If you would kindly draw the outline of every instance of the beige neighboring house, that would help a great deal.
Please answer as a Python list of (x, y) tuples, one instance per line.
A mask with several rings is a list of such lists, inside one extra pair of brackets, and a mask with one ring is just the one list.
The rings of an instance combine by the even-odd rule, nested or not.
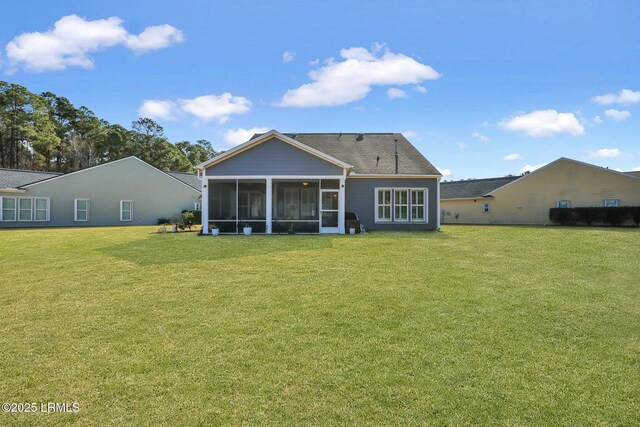
[(533, 172), (522, 176), (446, 182), (441, 183), (441, 216), (443, 224), (535, 224), (539, 225), (550, 224), (549, 215), (550, 208), (561, 207), (634, 206), (640, 206), (640, 173), (634, 172), (624, 173), (566, 158), (561, 158)]

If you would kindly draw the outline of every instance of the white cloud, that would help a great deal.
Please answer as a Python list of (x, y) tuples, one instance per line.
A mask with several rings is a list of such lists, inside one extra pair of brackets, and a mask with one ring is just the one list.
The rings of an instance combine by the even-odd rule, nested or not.
[(616, 148), (603, 148), (589, 153), (589, 157), (596, 158), (613, 158), (621, 156), (622, 154), (620, 150)]
[(604, 112), (605, 116), (613, 120), (618, 121), (623, 121), (630, 117), (631, 113), (630, 112), (625, 110), (608, 109)]
[(418, 133), (412, 130), (408, 130), (403, 132), (402, 131), (402, 135), (407, 139), (417, 137)]
[(415, 85), (425, 80), (431, 80), (439, 78), (440, 74), (431, 67), (402, 54), (396, 54), (386, 49), (380, 44), (376, 44), (371, 52), (363, 47), (353, 47), (340, 50), (340, 56), (345, 60), (338, 62), (331, 58), (325, 61), (322, 67), (313, 70), (308, 74), (312, 81), (297, 88), (288, 90), (277, 105), (292, 107), (306, 107), (342, 105), (362, 99), (370, 92), (373, 86), (406, 85), (410, 84)]
[(389, 88), (387, 91), (387, 95), (389, 99), (408, 98), (408, 97), (407, 93), (403, 90), (398, 88)]
[(467, 148), (468, 148), (468, 144), (467, 144), (460, 142), (455, 145), (457, 145), (459, 149), (463, 150)]
[(597, 115), (593, 118), (593, 122), (599, 124), (603, 122), (602, 118), (598, 115)]
[(477, 132), (475, 132), (471, 134), (472, 137), (478, 139), (483, 142), (489, 142), (490, 140), (491, 139)]
[(138, 35), (130, 34), (123, 26), (123, 20), (117, 17), (90, 21), (76, 15), (67, 15), (55, 22), (54, 28), (43, 32), (23, 33), (17, 36), (6, 45), (6, 53), (9, 65), (8, 72), (15, 72), (19, 67), (28, 71), (39, 72), (55, 70), (62, 70), (70, 66), (77, 66), (87, 69), (93, 68), (94, 62), (89, 54), (100, 50), (122, 44), (137, 53), (158, 49), (183, 41), (185, 37), (181, 31), (170, 25), (163, 25), (147, 27)]
[(640, 171), (640, 166), (638, 166), (634, 168), (633, 171)]
[(521, 155), (517, 153), (512, 153), (514, 154), (509, 154), (503, 157), (503, 160), (508, 161), (514, 161), (519, 160), (521, 159)]
[(169, 120), (173, 119), (176, 108), (176, 104), (172, 101), (154, 100), (145, 100), (138, 110), (139, 117), (144, 117), (156, 120), (156, 119), (160, 119)]
[(230, 129), (226, 131), (223, 136), (224, 141), (227, 145), (231, 146), (235, 146), (241, 144), (250, 140), (253, 135), (265, 133), (269, 131), (269, 128), (257, 127), (247, 129), (242, 128), (234, 129)]
[(526, 165), (519, 170), (520, 173), (523, 174), (527, 172), (532, 172), (546, 165), (546, 163), (541, 163), (543, 164), (533, 165)]
[(498, 125), (503, 129), (509, 131), (516, 131), (523, 132), (532, 137), (549, 137), (559, 133), (568, 133), (572, 135), (584, 135), (584, 126), (581, 124), (573, 113), (560, 113), (554, 109), (534, 111), (530, 113), (516, 115), (502, 121)]
[(415, 85), (413, 88), (415, 91), (420, 93), (425, 94), (427, 93), (427, 89), (424, 87), (420, 85)]
[(627, 105), (640, 103), (640, 91), (635, 91), (627, 89), (624, 89), (617, 93), (610, 93), (598, 96), (593, 97), (592, 100), (594, 102), (601, 105), (607, 105), (617, 103)]
[(444, 177), (452, 176), (452, 172), (451, 169), (446, 168), (442, 168), (436, 167), (436, 168), (442, 175)]
[(292, 62), (295, 60), (295, 53), (289, 51), (285, 51), (282, 56), (283, 62), (287, 63)]
[(252, 104), (247, 98), (235, 96), (228, 92), (221, 95), (207, 95), (201, 96), (191, 99), (179, 99), (178, 102), (182, 110), (195, 116), (205, 121), (217, 120), (219, 124), (225, 123), (231, 114), (242, 114), (248, 112)]

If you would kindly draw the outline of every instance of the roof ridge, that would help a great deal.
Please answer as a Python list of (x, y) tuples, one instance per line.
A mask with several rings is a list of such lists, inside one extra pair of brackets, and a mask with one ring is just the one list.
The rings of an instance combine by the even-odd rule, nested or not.
[(468, 179), (463, 179), (452, 181), (442, 181), (442, 184), (449, 183), (467, 182), (478, 181), (482, 181), (500, 179), (513, 178), (515, 179), (520, 178), (525, 175), (510, 175), (512, 176), (494, 177), (490, 178)]

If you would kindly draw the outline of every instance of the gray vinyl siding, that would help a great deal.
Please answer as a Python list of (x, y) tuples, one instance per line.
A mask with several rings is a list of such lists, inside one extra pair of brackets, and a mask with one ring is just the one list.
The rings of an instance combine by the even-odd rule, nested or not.
[[(435, 230), (439, 205), (437, 194), (437, 187), (438, 183), (436, 178), (346, 178), (346, 211), (357, 213), (363, 226), (368, 230)], [(375, 223), (375, 189), (380, 187), (391, 188), (428, 188), (428, 223)]]
[[(0, 228), (15, 227), (74, 226), (119, 226), (156, 224), (159, 217), (175, 218), (179, 217), (183, 209), (192, 209), (200, 197), (200, 193), (194, 189), (135, 158), (129, 158), (77, 173), (67, 175), (24, 188), (28, 191), (23, 194), (0, 193), (3, 197), (44, 197), (50, 199), (50, 222), (0, 222)], [(77, 198), (90, 200), (89, 222), (74, 222), (74, 200)], [(120, 222), (120, 200), (133, 200), (133, 221)]]
[(273, 175), (302, 175), (309, 176), (342, 175), (343, 171), (341, 167), (328, 162), (276, 138), (274, 138), (252, 147), (242, 152), (206, 169), (206, 176), (233, 176), (254, 175), (258, 176)]

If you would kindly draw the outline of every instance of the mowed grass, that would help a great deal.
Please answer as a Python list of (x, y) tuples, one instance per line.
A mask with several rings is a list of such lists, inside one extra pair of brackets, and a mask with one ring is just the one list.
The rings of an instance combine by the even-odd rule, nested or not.
[(155, 235), (153, 227), (0, 231), (0, 401), (5, 402), (79, 402), (78, 414), (0, 414), (0, 424), (29, 425), (291, 425), (640, 425), (640, 231), (633, 229), (546, 228), (447, 226), (442, 233), (372, 233), (361, 236), (258, 236), (198, 237), (194, 233)]

